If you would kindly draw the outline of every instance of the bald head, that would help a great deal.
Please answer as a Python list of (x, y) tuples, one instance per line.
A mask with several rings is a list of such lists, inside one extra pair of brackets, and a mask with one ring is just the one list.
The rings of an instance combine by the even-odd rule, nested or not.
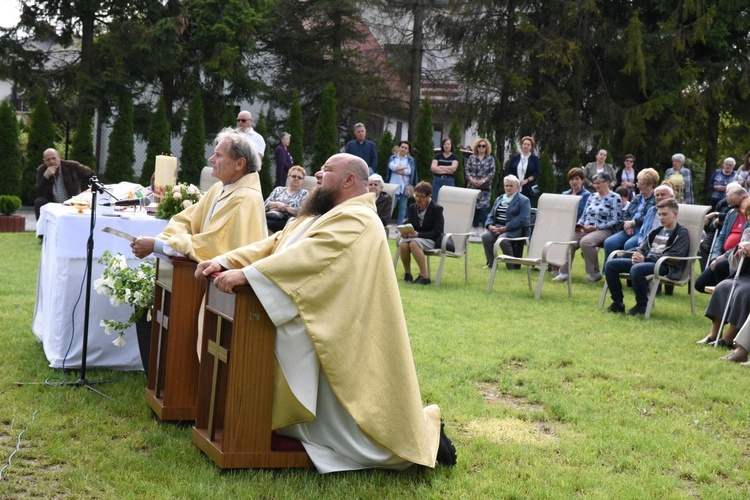
[(238, 113), (237, 120), (237, 129), (243, 132), (247, 132), (253, 125), (254, 121), (251, 113), (247, 110), (243, 110)]
[(43, 162), (48, 169), (51, 168), (55, 170), (60, 166), (61, 157), (59, 153), (55, 148), (49, 148), (44, 151), (43, 156)]
[(347, 153), (340, 153), (332, 156), (328, 159), (322, 169), (323, 173), (323, 178), (321, 182), (321, 188), (335, 192), (334, 196), (337, 204), (368, 192), (367, 184), (369, 175), (369, 170), (365, 161), (358, 157)]

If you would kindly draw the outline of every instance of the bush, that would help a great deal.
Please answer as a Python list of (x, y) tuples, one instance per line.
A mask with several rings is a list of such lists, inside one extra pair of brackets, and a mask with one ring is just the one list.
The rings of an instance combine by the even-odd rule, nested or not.
[(22, 203), (21, 199), (17, 196), (13, 195), (0, 195), (0, 212), (4, 215), (11, 215), (18, 211), (21, 207)]

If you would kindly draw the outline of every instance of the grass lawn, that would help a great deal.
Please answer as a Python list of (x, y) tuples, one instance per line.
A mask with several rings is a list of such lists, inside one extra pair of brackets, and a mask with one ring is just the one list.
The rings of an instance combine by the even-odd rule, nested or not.
[[(321, 475), (311, 470), (246, 470), (222, 473), (190, 443), (190, 427), (157, 423), (142, 397), (146, 377), (140, 372), (88, 371), (89, 379), (112, 378), (103, 390), (115, 398), (111, 401), (85, 390), (37, 385), (18, 386), (15, 381), (39, 381), (62, 375), (48, 367), (42, 348), (30, 331), (40, 247), (32, 234), (0, 234), (0, 260), (6, 268), (0, 279), (0, 464), (0, 498), (87, 498), (458, 498), (750, 498), (748, 369), (717, 360), (726, 352), (694, 344), (708, 332), (709, 322), (702, 315), (708, 296), (698, 296), (698, 315), (692, 316), (685, 288), (677, 288), (673, 297), (659, 297), (650, 320), (607, 314), (596, 309), (602, 284), (585, 285), (581, 256), (575, 258), (573, 298), (567, 298), (566, 286), (546, 281), (541, 300), (536, 301), (526, 285), (525, 271), (499, 270), (493, 294), (486, 291), (488, 276), (480, 245), (472, 245), (470, 283), (463, 283), (463, 263), (449, 260), (441, 287), (400, 284), (424, 403), (438, 403), (460, 456), (456, 468), (412, 469), (399, 473), (377, 470)], [(20, 450), (6, 466), (22, 431)], [(627, 290), (626, 306), (633, 306), (632, 291)], [(92, 325), (92, 336), (104, 333)]]

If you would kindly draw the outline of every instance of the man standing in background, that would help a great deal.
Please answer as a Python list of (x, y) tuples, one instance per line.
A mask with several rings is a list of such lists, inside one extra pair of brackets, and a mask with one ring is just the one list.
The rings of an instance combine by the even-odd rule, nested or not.
[(356, 123), (354, 126), (354, 132), (356, 139), (348, 142), (345, 147), (345, 152), (363, 159), (368, 166), (369, 170), (369, 175), (375, 174), (377, 170), (377, 165), (378, 159), (377, 152), (377, 148), (374, 142), (366, 139), (366, 130), (363, 123)]

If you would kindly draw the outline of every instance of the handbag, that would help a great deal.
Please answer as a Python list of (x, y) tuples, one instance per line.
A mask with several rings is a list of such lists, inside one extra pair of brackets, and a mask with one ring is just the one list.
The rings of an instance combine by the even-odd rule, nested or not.
[(414, 196), (414, 186), (410, 184), (404, 188), (404, 192), (403, 193), (404, 195), (410, 198)]

